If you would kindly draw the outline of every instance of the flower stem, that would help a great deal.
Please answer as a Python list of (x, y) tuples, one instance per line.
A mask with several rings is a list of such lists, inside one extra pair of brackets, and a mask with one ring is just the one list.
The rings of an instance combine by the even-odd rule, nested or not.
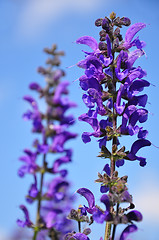
[(38, 232), (37, 228), (36, 231), (34, 228), (34, 232), (33, 239), (31, 240), (36, 240), (36, 237)]
[(81, 223), (82, 222), (78, 221), (78, 227), (80, 234), (81, 232)]
[(107, 222), (106, 224), (105, 231), (104, 240), (109, 240), (110, 235), (111, 231), (111, 224)]
[[(41, 173), (40, 186), (39, 195), (37, 209), (36, 224), (36, 226), (38, 226), (40, 221), (40, 210), (41, 206), (42, 192), (43, 185), (44, 175), (45, 171), (42, 171)], [(43, 157), (43, 169), (47, 168), (46, 167), (46, 163), (47, 165), (46, 160), (46, 154), (44, 154)], [(36, 238), (38, 231), (36, 230), (34, 230), (34, 233), (33, 240), (36, 240)]]
[[(117, 225), (115, 223), (113, 227), (112, 239), (110, 240), (114, 240), (116, 228)], [(116, 216), (118, 216), (119, 208), (119, 203), (117, 203)]]

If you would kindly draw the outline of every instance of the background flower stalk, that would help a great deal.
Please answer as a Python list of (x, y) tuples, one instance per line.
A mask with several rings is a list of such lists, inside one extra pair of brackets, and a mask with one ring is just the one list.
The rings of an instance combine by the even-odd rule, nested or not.
[[(45, 77), (45, 85), (41, 87), (40, 83), (32, 82), (29, 86), (30, 89), (35, 91), (39, 94), (39, 98), (37, 102), (31, 95), (24, 96), (24, 99), (31, 105), (32, 109), (27, 111), (23, 116), (24, 119), (32, 121), (32, 132), (38, 136), (33, 142), (33, 146), (34, 150), (26, 149), (24, 151), (25, 155), (19, 158), (25, 164), (21, 166), (18, 172), (19, 176), (22, 177), (27, 174), (32, 175), (34, 180), (29, 189), (26, 201), (30, 203), (37, 202), (37, 209), (35, 223), (30, 218), (27, 208), (22, 204), (20, 208), (24, 211), (25, 220), (17, 220), (18, 225), (22, 227), (28, 227), (33, 229), (34, 233), (31, 239), (35, 240), (48, 239), (48, 237), (53, 240), (62, 240), (64, 235), (68, 232), (72, 230), (72, 223), (67, 217), (69, 211), (74, 200), (74, 198), (69, 191), (71, 183), (67, 179), (68, 172), (67, 168), (60, 168), (64, 165), (72, 161), (72, 148), (65, 148), (65, 144), (68, 140), (76, 138), (77, 134), (69, 132), (68, 129), (74, 122), (74, 117), (66, 113), (69, 108), (76, 107), (75, 103), (69, 100), (68, 96), (68, 81), (61, 81), (61, 78), (65, 75), (64, 71), (59, 68), (60, 64), (60, 56), (64, 56), (64, 52), (56, 50), (57, 46), (53, 44), (52, 48), (45, 48), (44, 51), (49, 57), (47, 61), (46, 60), (47, 68), (39, 67), (38, 72)], [(45, 112), (40, 110), (39, 105), (41, 99), (46, 108)]]

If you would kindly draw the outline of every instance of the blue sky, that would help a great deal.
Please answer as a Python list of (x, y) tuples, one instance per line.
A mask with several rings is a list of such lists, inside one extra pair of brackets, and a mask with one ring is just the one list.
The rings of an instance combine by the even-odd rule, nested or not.
[[(24, 148), (30, 147), (34, 136), (30, 133), (31, 126), (29, 122), (24, 122), (21, 117), (28, 106), (22, 99), (23, 95), (31, 93), (28, 89), (28, 86), (31, 81), (44, 81), (36, 72), (37, 67), (44, 64), (46, 57), (42, 50), (46, 46), (50, 47), (54, 43), (58, 43), (59, 49), (65, 51), (66, 55), (63, 59), (62, 67), (67, 73), (66, 79), (70, 80), (70, 98), (78, 103), (78, 107), (74, 113), (76, 117), (87, 111), (81, 99), (82, 93), (76, 80), (82, 75), (82, 71), (74, 65), (83, 58), (82, 47), (74, 43), (77, 38), (84, 35), (89, 35), (95, 37), (98, 41), (98, 35), (99, 29), (94, 26), (94, 22), (97, 18), (107, 16), (114, 10), (120, 17), (125, 16), (129, 17), (133, 23), (138, 22), (143, 22), (147, 23), (147, 28), (143, 29), (139, 38), (147, 42), (146, 50), (147, 58), (143, 57), (137, 62), (142, 68), (146, 70), (148, 74), (146, 79), (152, 84), (148, 90), (146, 90), (149, 95), (149, 100), (147, 106), (149, 113), (149, 119), (144, 125), (149, 132), (148, 139), (155, 145), (159, 147), (158, 135), (159, 131), (158, 123), (159, 119), (159, 101), (158, 66), (159, 8), (159, 3), (155, 0), (136, 0), (132, 1), (128, 0), (75, 0), (22, 0), (2, 0), (0, 3), (0, 56), (0, 108), (1, 118), (0, 131), (1, 135), (0, 146), (1, 167), (0, 176), (1, 197), (0, 202), (0, 240), (4, 240), (3, 235), (9, 235), (14, 227), (16, 226), (15, 221), (21, 214), (18, 206), (24, 202), (24, 198), (31, 180), (27, 175), (24, 179), (20, 179), (17, 175), (17, 170), (20, 165), (18, 159)], [(119, 172), (121, 176), (126, 174), (130, 175), (128, 183), (130, 193), (133, 194), (136, 205), (136, 209), (141, 210), (144, 216), (143, 222), (139, 224), (139, 231), (131, 239), (156, 240), (159, 233), (159, 218), (159, 209), (158, 204), (159, 194), (158, 179), (159, 165), (158, 161), (159, 149), (152, 146), (141, 151), (147, 158), (148, 165), (144, 168), (139, 167), (137, 162), (132, 163), (128, 162)], [(80, 136), (83, 131), (89, 131), (89, 125), (78, 121), (71, 131), (77, 132), (79, 136), (75, 142), (70, 142), (74, 150), (74, 156), (73, 163), (69, 166), (70, 172), (70, 179), (73, 179), (73, 192), (82, 187), (86, 187), (91, 189), (96, 195), (97, 204), (99, 202), (99, 186), (93, 182), (97, 177), (97, 172), (101, 170), (104, 164), (104, 160), (97, 158), (99, 149), (96, 140), (85, 145), (81, 140)], [(92, 240), (98, 239), (103, 231), (103, 226), (99, 226), (98, 234), (95, 226), (96, 233), (92, 234)], [(125, 139), (128, 147), (131, 145), (131, 140)], [(127, 30), (123, 28), (123, 33)], [(79, 200), (84, 203), (84, 199)]]

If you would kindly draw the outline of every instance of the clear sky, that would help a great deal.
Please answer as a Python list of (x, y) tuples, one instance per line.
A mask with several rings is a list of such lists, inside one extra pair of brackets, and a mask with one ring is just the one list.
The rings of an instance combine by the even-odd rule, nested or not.
[[(120, 17), (125, 16), (130, 18), (132, 23), (141, 22), (147, 23), (147, 27), (140, 32), (140, 39), (146, 41), (147, 45), (145, 49), (147, 57), (143, 57), (137, 62), (148, 72), (147, 79), (152, 84), (147, 91), (149, 98), (147, 106), (149, 113), (149, 118), (144, 126), (149, 132), (148, 139), (155, 145), (159, 147), (159, 142), (158, 138), (159, 132), (159, 106), (158, 62), (159, 46), (158, 48), (159, 28), (159, 2), (155, 0), (69, 0), (0, 0), (0, 7), (0, 105), (1, 121), (0, 128), (0, 157), (1, 161), (0, 182), (1, 195), (0, 202), (0, 240), (4, 240), (4, 235), (9, 235), (16, 225), (15, 221), (21, 214), (18, 206), (23, 203), (30, 181), (29, 175), (24, 179), (20, 179), (17, 175), (17, 170), (20, 165), (18, 159), (24, 148), (30, 147), (34, 137), (31, 133), (31, 124), (22, 120), (21, 115), (27, 110), (28, 106), (22, 99), (23, 95), (31, 94), (27, 87), (31, 81), (44, 81), (36, 72), (37, 67), (44, 64), (46, 57), (42, 50), (46, 46), (50, 47), (54, 43), (58, 43), (59, 50), (63, 50), (67, 53), (63, 60), (62, 68), (67, 72), (66, 79), (70, 80), (70, 98), (78, 103), (78, 108), (74, 112), (76, 118), (83, 113), (87, 111), (81, 99), (82, 91), (79, 87), (77, 79), (82, 75), (82, 71), (74, 65), (85, 56), (82, 52), (82, 46), (78, 46), (74, 42), (79, 36), (88, 35), (95, 37), (98, 41), (98, 35), (99, 29), (94, 26), (94, 22), (97, 18), (107, 16), (113, 11)], [(159, 194), (159, 161), (158, 157), (159, 153), (159, 149), (153, 146), (141, 151), (147, 158), (148, 165), (144, 168), (139, 167), (137, 162), (128, 162), (124, 167), (118, 170), (121, 176), (127, 174), (129, 175), (128, 184), (130, 193), (134, 195), (134, 202), (136, 205), (136, 209), (141, 210), (144, 216), (143, 222), (139, 224), (139, 230), (131, 239), (157, 240), (159, 233), (159, 208), (158, 204)], [(73, 147), (74, 151), (73, 163), (69, 165), (70, 175), (70, 179), (73, 179), (73, 192), (82, 187), (87, 187), (95, 193), (97, 202), (99, 204), (99, 186), (93, 182), (97, 177), (97, 172), (102, 170), (105, 161), (97, 158), (99, 149), (96, 140), (85, 145), (81, 140), (80, 136), (83, 131), (89, 131), (89, 125), (82, 122), (78, 122), (71, 130), (80, 134), (76, 141), (70, 141), (70, 145)], [(96, 233), (92, 233), (92, 240), (98, 240), (102, 234), (104, 226), (99, 226), (99, 231), (95, 225)], [(130, 146), (132, 140), (125, 139), (127, 145)], [(84, 199), (79, 199), (79, 202), (85, 203)], [(31, 213), (34, 214), (34, 208)], [(124, 33), (126, 29), (123, 28)]]

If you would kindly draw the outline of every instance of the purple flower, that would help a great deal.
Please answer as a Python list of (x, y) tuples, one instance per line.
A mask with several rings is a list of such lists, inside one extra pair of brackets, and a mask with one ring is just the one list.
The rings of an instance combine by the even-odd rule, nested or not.
[(20, 205), (20, 208), (23, 212), (25, 216), (25, 221), (23, 221), (19, 219), (17, 221), (18, 226), (23, 227), (28, 226), (26, 227), (31, 227), (32, 226), (32, 222), (30, 221), (29, 214), (27, 209), (24, 205)]
[(35, 161), (36, 161), (37, 153), (33, 153), (33, 152), (27, 149), (25, 149), (24, 152), (26, 155), (19, 158), (19, 160), (24, 162), (26, 164), (22, 166), (21, 166), (19, 170), (18, 171), (18, 175), (21, 177), (23, 177), (26, 173), (30, 173), (31, 174), (35, 172), (38, 168), (38, 167)]
[(117, 61), (117, 67), (115, 69), (116, 77), (117, 77), (119, 81), (121, 81), (125, 78), (127, 77), (128, 73), (128, 69), (126, 69), (121, 72), (120, 71), (121, 63), (127, 60), (128, 59), (128, 55), (127, 52), (121, 51), (118, 56)]
[(122, 233), (120, 237), (120, 240), (126, 240), (126, 239), (129, 234), (134, 232), (138, 230), (136, 229), (138, 229), (136, 225), (132, 224), (128, 226), (127, 226)]
[(132, 40), (137, 33), (142, 29), (147, 26), (146, 25), (145, 23), (136, 23), (132, 25), (128, 28), (128, 29), (125, 35), (125, 40), (123, 44), (121, 45), (126, 49), (132, 48), (131, 47), (136, 45), (138, 48), (143, 47), (145, 46), (144, 42), (140, 42), (137, 37), (132, 43)]
[(68, 92), (67, 88), (69, 84), (69, 82), (68, 81), (64, 81), (60, 83), (57, 87), (55, 91), (54, 98), (53, 96), (53, 101), (56, 105), (57, 104), (61, 102), (61, 94), (67, 94)]
[(28, 203), (31, 203), (35, 200), (33, 199), (37, 197), (39, 192), (38, 193), (37, 182), (37, 178), (35, 174), (34, 177), (34, 183), (31, 185), (28, 193), (29, 193), (27, 197), (26, 198), (26, 199)]
[(104, 202), (104, 204), (106, 208), (106, 209), (103, 213), (100, 209), (96, 209), (96, 211), (94, 211), (93, 215), (93, 219), (98, 223), (103, 223), (105, 221), (110, 221), (114, 218), (112, 218), (112, 214), (110, 212), (110, 203), (108, 195), (104, 194), (104, 196), (103, 194), (100, 200), (103, 204)]
[(66, 192), (65, 194), (67, 187), (68, 189), (69, 185), (68, 181), (67, 181), (60, 177), (56, 177), (58, 178), (55, 178), (49, 183), (48, 188), (46, 195), (49, 198), (54, 198), (57, 202), (63, 199), (64, 199)]
[(54, 152), (63, 152), (64, 150), (64, 146), (65, 142), (69, 140), (70, 139), (74, 138), (78, 135), (77, 134), (71, 133), (67, 131), (64, 131), (60, 133), (55, 136), (54, 136), (52, 145), (51, 146), (51, 150)]
[(89, 207), (85, 207), (87, 212), (92, 214), (96, 209), (95, 206), (95, 199), (93, 194), (89, 189), (85, 188), (81, 188), (77, 190), (77, 194), (78, 193), (86, 198)]
[(136, 156), (136, 153), (143, 147), (152, 145), (150, 144), (152, 143), (148, 140), (144, 139), (140, 139), (136, 141), (135, 141), (132, 146), (130, 151), (127, 155), (127, 156), (131, 161), (138, 160), (140, 161), (140, 166), (145, 166), (146, 164), (146, 160), (145, 158)]
[[(87, 235), (86, 235), (83, 233), (76, 233), (72, 235), (72, 234), (67, 234), (64, 239), (67, 240), (90, 240)], [(68, 236), (70, 235), (70, 237)]]
[(32, 120), (33, 122), (33, 127), (32, 131), (35, 132), (42, 132), (43, 128), (41, 116), (41, 112), (40, 114), (37, 103), (34, 98), (33, 98), (30, 96), (24, 96), (24, 98), (23, 99), (29, 102), (31, 105), (33, 109), (33, 111), (29, 111), (31, 110), (27, 111), (24, 115), (23, 113), (23, 119), (28, 120)]
[(100, 55), (100, 59), (105, 66), (107, 67), (111, 64), (113, 60), (113, 56), (111, 50), (111, 44), (110, 39), (108, 33), (106, 36), (107, 48), (107, 52), (108, 58), (107, 58), (102, 55)]
[(90, 54), (94, 54), (99, 52), (98, 45), (97, 41), (92, 37), (90, 36), (85, 36), (78, 38), (76, 41), (77, 44), (83, 44), (89, 46), (93, 51), (92, 53), (88, 52), (86, 52), (84, 53)]

